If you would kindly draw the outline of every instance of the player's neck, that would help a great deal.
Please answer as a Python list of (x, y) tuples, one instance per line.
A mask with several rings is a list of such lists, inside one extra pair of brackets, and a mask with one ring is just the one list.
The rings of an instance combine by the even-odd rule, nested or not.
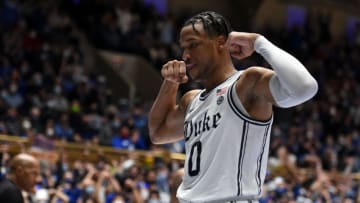
[(211, 90), (217, 86), (222, 83), (230, 77), (237, 72), (237, 71), (232, 64), (231, 66), (227, 66), (227, 68), (222, 68), (216, 69), (216, 71), (212, 73), (212, 76), (214, 77), (208, 78), (205, 82), (204, 80), (203, 84), (207, 92), (211, 91)]

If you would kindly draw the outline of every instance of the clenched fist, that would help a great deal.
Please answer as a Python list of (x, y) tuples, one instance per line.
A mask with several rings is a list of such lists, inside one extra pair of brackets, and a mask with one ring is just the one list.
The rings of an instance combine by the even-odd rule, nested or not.
[(255, 40), (261, 35), (255, 33), (237, 32), (231, 32), (228, 37), (227, 44), (231, 55), (235, 58), (240, 60), (245, 58), (251, 55), (254, 51), (254, 44)]
[(164, 79), (172, 82), (182, 84), (180, 83), (185, 83), (188, 81), (188, 77), (186, 74), (186, 65), (184, 61), (172, 60), (163, 65), (161, 72), (162, 75)]

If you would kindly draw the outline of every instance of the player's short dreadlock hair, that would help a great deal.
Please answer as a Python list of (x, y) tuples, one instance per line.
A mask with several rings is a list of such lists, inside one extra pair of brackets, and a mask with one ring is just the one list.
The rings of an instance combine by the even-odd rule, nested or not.
[(201, 22), (203, 24), (205, 32), (207, 33), (209, 37), (213, 37), (223, 35), (227, 39), (228, 35), (231, 31), (230, 23), (221, 15), (215, 12), (211, 11), (206, 11), (198, 14), (192, 17), (185, 22), (183, 26), (185, 26), (192, 25), (193, 31), (198, 32), (195, 27), (194, 25), (197, 23)]

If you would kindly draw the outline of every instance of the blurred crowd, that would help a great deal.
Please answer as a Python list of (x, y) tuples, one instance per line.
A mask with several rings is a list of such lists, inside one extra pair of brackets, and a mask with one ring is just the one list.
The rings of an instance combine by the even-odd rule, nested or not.
[(68, 14), (61, 10), (56, 1), (28, 1), (21, 3), (17, 1), (3, 1), (1, 16), (0, 76), (0, 133), (21, 136), (43, 136), (55, 140), (63, 140), (75, 142), (89, 142), (116, 147), (122, 149), (149, 149), (149, 143), (146, 126), (146, 114), (141, 103), (137, 104), (135, 108), (130, 110), (126, 101), (120, 102), (114, 101), (111, 89), (106, 86), (106, 77), (86, 71), (84, 65), (83, 50), (80, 49), (79, 40), (74, 34), (74, 25)]
[(360, 202), (360, 185), (358, 173), (360, 172), (360, 119), (360, 86), (358, 78), (360, 78), (360, 21), (356, 26), (352, 33), (346, 33), (342, 36), (332, 36), (330, 31), (331, 21), (331, 15), (319, 13), (309, 13), (304, 24), (287, 28), (279, 29), (265, 28), (260, 32), (270, 37), (274, 42), (300, 59), (308, 69), (316, 78), (319, 84), (319, 91), (315, 98), (303, 105), (296, 107), (290, 115), (285, 116), (282, 122), (278, 122), (274, 125), (273, 129), (270, 153), (268, 181), (265, 188), (267, 192), (265, 199), (277, 202), (290, 202), (296, 200), (296, 202)]
[[(0, 6), (0, 134), (4, 134), (36, 138), (41, 137), (51, 140), (63, 140), (68, 142), (98, 144), (126, 150), (149, 150), (153, 148), (149, 140), (147, 130), (147, 116), (148, 106), (145, 102), (136, 104), (134, 108), (129, 109), (125, 99), (121, 102), (114, 101), (111, 88), (106, 85), (106, 77), (88, 72), (84, 64), (83, 51), (74, 32), (75, 26), (83, 31), (93, 45), (99, 48), (135, 54), (146, 58), (160, 69), (163, 62), (174, 57), (178, 59), (180, 49), (176, 44), (178, 27), (187, 14), (176, 16), (159, 12), (152, 6), (138, 0), (110, 1), (27, 1), (3, 0)], [(360, 22), (351, 33), (346, 33), (342, 36), (332, 36), (330, 29), (332, 18), (327, 14), (309, 13), (304, 24), (280, 28), (265, 26), (258, 30), (247, 30), (261, 33), (282, 48), (299, 58), (319, 82), (319, 92), (311, 101), (290, 110), (275, 109), (275, 122), (273, 127), (270, 150), (269, 168), (261, 203), (282, 202), (326, 202), (345, 203), (360, 202), (360, 83)], [(174, 173), (180, 166), (161, 162), (145, 167), (130, 157), (119, 157), (119, 160), (100, 160), (95, 164), (78, 160), (73, 164), (67, 163), (65, 158), (54, 165), (44, 162), (42, 166), (42, 177), (38, 186), (40, 194), (57, 197), (55, 202), (107, 202), (170, 202)], [(235, 62), (239, 69), (254, 65), (269, 66), (262, 58), (255, 56), (247, 60)], [(183, 152), (183, 142), (163, 147), (176, 152)], [(49, 197), (42, 202), (51, 202)]]
[(177, 29), (186, 16), (186, 13), (176, 16), (170, 13), (163, 12), (155, 6), (161, 1), (141, 0), (128, 0), (116, 1), (112, 0), (100, 1), (93, 0), (85, 1), (76, 1), (66, 0), (61, 6), (67, 10), (69, 14), (74, 21), (86, 34), (89, 40), (98, 48), (137, 54), (147, 59), (153, 63), (156, 68), (160, 69), (165, 61), (170, 58), (178, 57), (180, 53), (180, 49), (177, 45)]

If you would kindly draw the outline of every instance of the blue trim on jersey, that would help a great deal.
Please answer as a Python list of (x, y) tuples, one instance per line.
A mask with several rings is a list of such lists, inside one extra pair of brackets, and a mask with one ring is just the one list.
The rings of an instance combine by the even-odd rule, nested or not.
[(264, 152), (265, 151), (266, 143), (267, 138), (269, 129), (270, 127), (270, 125), (268, 125), (265, 130), (264, 137), (263, 135), (263, 140), (261, 152), (258, 158), (257, 165), (257, 175), (256, 179), (258, 186), (259, 190), (258, 195), (262, 194), (261, 193), (261, 177), (260, 177), (262, 161)]
[(237, 196), (242, 195), (241, 181), (242, 177), (242, 173), (243, 161), (245, 156), (247, 136), (248, 135), (249, 123), (246, 121), (244, 121), (243, 126), (242, 138), (241, 143), (239, 158), (238, 168), (238, 172), (237, 185), (238, 189)]
[(242, 119), (248, 121), (248, 122), (253, 124), (262, 126), (269, 125), (272, 121), (272, 116), (267, 120), (263, 121), (254, 119), (249, 117), (242, 112), (237, 106), (235, 102), (233, 96), (232, 98), (232, 93), (234, 86), (237, 83), (233, 83), (228, 91), (228, 96), (227, 94), (228, 100), (228, 102), (231, 108), (237, 116), (238, 116)]
[(209, 92), (207, 94), (205, 89), (201, 91), (199, 96), (199, 100), (202, 101), (203, 101), (210, 95), (213, 90), (212, 90)]

